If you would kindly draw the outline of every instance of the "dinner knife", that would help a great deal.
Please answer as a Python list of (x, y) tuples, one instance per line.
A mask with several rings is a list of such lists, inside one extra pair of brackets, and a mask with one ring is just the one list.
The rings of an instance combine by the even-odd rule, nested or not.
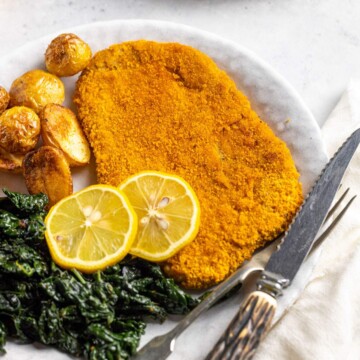
[(277, 249), (271, 256), (257, 282), (257, 291), (252, 292), (245, 301), (222, 336), (208, 355), (205, 360), (249, 360), (254, 356), (255, 352), (261, 341), (269, 330), (277, 305), (276, 299), (283, 294), (283, 290), (290, 285), (312, 246), (314, 240), (327, 214), (345, 171), (360, 142), (360, 129), (357, 129), (344, 143), (325, 167), (310, 193), (304, 202)]

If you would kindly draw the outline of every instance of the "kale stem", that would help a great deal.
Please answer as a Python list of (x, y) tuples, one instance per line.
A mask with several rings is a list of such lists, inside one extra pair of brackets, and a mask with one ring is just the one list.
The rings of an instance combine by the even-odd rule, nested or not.
[(78, 270), (74, 269), (71, 269), (71, 271), (74, 275), (79, 281), (80, 283), (85, 284), (86, 282), (85, 280)]
[(102, 282), (101, 272), (99, 271), (98, 270), (95, 274), (95, 280), (98, 282)]

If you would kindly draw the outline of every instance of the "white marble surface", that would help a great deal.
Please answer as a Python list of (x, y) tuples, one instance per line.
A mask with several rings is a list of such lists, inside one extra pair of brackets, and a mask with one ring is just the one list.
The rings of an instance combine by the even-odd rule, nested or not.
[(293, 0), (289, 1), (275, 0), (87, 0), (0, 0), (0, 57), (33, 39), (74, 26), (97, 21), (136, 18), (146, 18), (175, 21), (207, 30), (239, 43), (254, 51), (283, 75), (296, 89), (308, 105), (319, 123), (322, 124), (344, 90), (351, 76), (360, 76), (360, 0)]

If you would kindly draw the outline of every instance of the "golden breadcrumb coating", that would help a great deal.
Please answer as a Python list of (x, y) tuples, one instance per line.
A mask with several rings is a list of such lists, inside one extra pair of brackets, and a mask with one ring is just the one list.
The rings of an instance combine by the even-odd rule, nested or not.
[(202, 212), (200, 230), (195, 240), (163, 264), (164, 271), (186, 288), (206, 288), (221, 281), (252, 255), (255, 250), (285, 230), (302, 201), (302, 194), (299, 176), (287, 147), (258, 116), (251, 108), (248, 100), (236, 87), (233, 81), (208, 56), (190, 47), (175, 43), (159, 43), (147, 41), (135, 41), (115, 45), (97, 53), (78, 81), (74, 98), (82, 125), (95, 154), (98, 182), (116, 186), (130, 175), (145, 170), (156, 170), (176, 174), (184, 178), (193, 187), (199, 198)]

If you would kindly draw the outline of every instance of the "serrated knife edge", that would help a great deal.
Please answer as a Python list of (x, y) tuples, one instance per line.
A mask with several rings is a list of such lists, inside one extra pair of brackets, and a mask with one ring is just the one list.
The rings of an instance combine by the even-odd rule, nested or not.
[[(323, 222), (332, 202), (345, 171), (360, 142), (360, 129), (353, 132), (333, 156), (324, 168), (297, 213), (277, 249), (271, 256), (265, 268), (266, 271), (278, 273), (284, 276), (287, 280), (292, 280), (305, 257), (310, 250), (314, 239)], [(283, 261), (289, 254), (293, 255), (292, 272), (281, 271)], [(308, 238), (308, 241), (294, 241), (294, 243), (289, 245), (290, 238), (303, 238)], [(284, 245), (289, 253), (284, 255)], [(319, 213), (313, 213), (320, 208)], [(297, 230), (298, 234), (294, 234)], [(313, 219), (310, 218), (313, 214)], [(297, 246), (294, 245), (298, 242)]]

